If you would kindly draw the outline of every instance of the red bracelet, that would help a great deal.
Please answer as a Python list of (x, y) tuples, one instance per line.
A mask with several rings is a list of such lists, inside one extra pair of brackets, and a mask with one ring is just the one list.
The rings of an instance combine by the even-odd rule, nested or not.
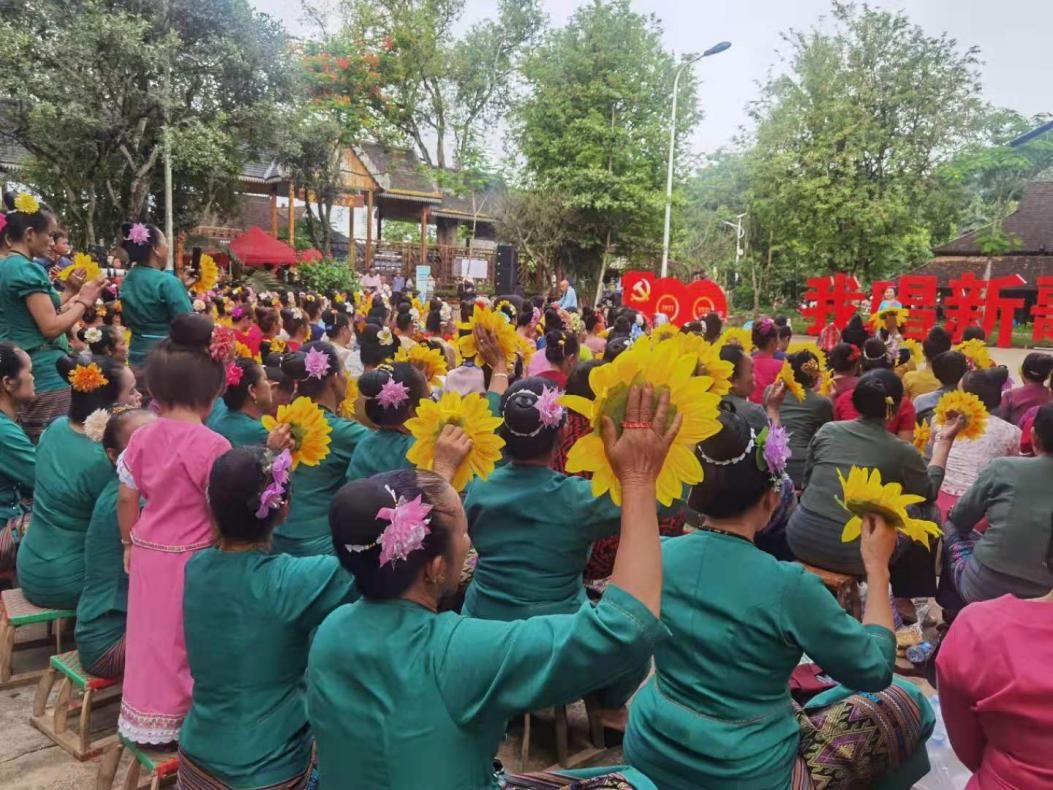
[(649, 429), (653, 426), (650, 422), (634, 421), (626, 421), (622, 423), (622, 428), (626, 430), (637, 429)]

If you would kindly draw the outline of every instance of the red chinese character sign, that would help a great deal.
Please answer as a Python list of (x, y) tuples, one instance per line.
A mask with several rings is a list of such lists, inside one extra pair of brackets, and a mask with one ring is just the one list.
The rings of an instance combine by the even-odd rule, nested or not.
[(642, 313), (650, 319), (657, 313), (664, 313), (671, 323), (678, 326), (701, 318), (711, 312), (717, 312), (723, 319), (727, 314), (727, 300), (724, 291), (712, 280), (701, 280), (686, 284), (674, 278), (657, 278), (651, 272), (629, 271), (622, 278), (623, 304)]
[(806, 330), (808, 334), (817, 335), (828, 322), (842, 330), (859, 310), (859, 306), (866, 298), (866, 294), (862, 292), (858, 280), (853, 276), (839, 273), (831, 276), (811, 278), (807, 280), (808, 289), (804, 295), (805, 306), (801, 311), (802, 315), (811, 321)]
[(1031, 308), (1031, 314), (1034, 320), (1032, 340), (1036, 343), (1053, 339), (1053, 277), (1041, 277), (1037, 280), (1038, 291), (1036, 304)]

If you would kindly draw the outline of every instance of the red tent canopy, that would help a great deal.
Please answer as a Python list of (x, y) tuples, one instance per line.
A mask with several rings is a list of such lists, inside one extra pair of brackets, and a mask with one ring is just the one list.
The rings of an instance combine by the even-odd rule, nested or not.
[(244, 266), (252, 266), (294, 264), (298, 262), (295, 250), (287, 244), (274, 238), (258, 226), (253, 226), (230, 242), (230, 248)]
[(298, 261), (301, 263), (307, 263), (311, 262), (322, 261), (324, 258), (323, 254), (316, 248), (308, 248), (310, 249), (302, 250), (297, 252)]

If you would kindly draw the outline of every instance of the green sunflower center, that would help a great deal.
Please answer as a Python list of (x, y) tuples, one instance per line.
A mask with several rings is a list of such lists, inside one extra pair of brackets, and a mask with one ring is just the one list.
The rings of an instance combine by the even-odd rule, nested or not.
[[(625, 420), (628, 396), (630, 388), (633, 384), (640, 385), (645, 383), (643, 374), (638, 374), (631, 383), (619, 382), (610, 389), (602, 405), (602, 415), (610, 417), (615, 425), (618, 437), (622, 432), (622, 424)], [(670, 401), (665, 424), (663, 430), (670, 426), (678, 413), (674, 404)], [(593, 428), (597, 434), (602, 437), (602, 420)], [(662, 386), (655, 389), (656, 400), (662, 391), (669, 391), (668, 387)]]

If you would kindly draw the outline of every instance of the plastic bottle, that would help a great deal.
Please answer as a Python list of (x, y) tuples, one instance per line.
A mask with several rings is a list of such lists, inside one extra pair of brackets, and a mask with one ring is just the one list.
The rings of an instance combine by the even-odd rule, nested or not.
[(908, 647), (905, 652), (906, 657), (913, 665), (920, 665), (925, 663), (935, 651), (936, 645), (928, 640), (915, 645)]

